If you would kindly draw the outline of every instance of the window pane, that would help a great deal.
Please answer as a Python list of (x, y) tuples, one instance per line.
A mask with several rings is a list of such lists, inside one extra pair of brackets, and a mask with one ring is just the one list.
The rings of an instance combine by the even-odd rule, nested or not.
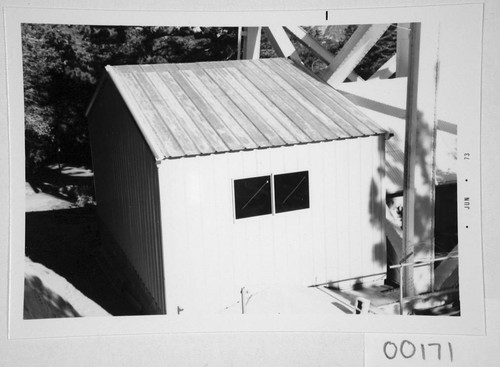
[(306, 171), (277, 175), (274, 176), (275, 199), (275, 209), (277, 213), (309, 208), (309, 195), (308, 172)]
[(270, 214), (272, 210), (271, 207), (271, 195), (270, 176), (263, 176), (259, 177), (235, 180), (234, 182), (235, 204), (235, 214), (237, 219), (261, 215)]

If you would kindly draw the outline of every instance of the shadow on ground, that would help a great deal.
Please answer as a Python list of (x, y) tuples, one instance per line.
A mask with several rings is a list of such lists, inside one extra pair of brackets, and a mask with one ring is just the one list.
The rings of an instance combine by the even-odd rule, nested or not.
[[(123, 293), (110, 279), (106, 272), (109, 265), (102, 254), (97, 222), (96, 218), (95, 207), (33, 212), (26, 213), (26, 229), (25, 254), (34, 262), (40, 263), (63, 277), (81, 292), (114, 316), (137, 315), (137, 309)], [(56, 317), (70, 316), (72, 312), (68, 307), (47, 295), (47, 298), (54, 302), (59, 311), (47, 309), (48, 314), (61, 312), (61, 316)], [(28, 280), (31, 285), (43, 290), (43, 284), (38, 284), (36, 279)], [(28, 294), (28, 301), (32, 295)]]

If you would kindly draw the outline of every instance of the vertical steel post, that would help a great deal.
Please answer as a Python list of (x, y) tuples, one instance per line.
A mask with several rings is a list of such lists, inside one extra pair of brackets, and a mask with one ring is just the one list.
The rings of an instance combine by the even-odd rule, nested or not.
[(437, 112), (436, 107), (437, 90), (439, 73), (439, 27), (437, 23), (429, 22), (411, 24), (409, 46), (410, 50), (407, 94), (405, 144), (403, 213), (403, 247), (402, 256), (407, 258), (408, 265), (403, 268), (403, 288), (404, 296), (408, 297), (425, 292), (429, 292), (432, 288), (433, 278), (433, 270), (432, 265), (414, 270), (413, 263), (421, 259), (434, 258), (434, 219), (435, 189), (435, 145)]

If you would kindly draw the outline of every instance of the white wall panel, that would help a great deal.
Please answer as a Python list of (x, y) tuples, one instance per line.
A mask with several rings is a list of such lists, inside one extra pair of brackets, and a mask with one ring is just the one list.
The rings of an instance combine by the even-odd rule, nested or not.
[(336, 208), (337, 216), (337, 240), (336, 244), (338, 251), (338, 279), (349, 278), (344, 275), (350, 274), (351, 263), (350, 262), (352, 252), (349, 227), (349, 188), (351, 184), (351, 174), (352, 168), (349, 167), (349, 161), (348, 140), (342, 140), (337, 145), (337, 152), (336, 159), (328, 163), (331, 165), (336, 165), (336, 172), (337, 190), (335, 194), (334, 200), (331, 204)]
[[(372, 274), (380, 266), (374, 266), (374, 247), (383, 238), (382, 227), (373, 227), (370, 208), (384, 208), (384, 204), (372, 205), (371, 200), (381, 200), (381, 193), (370, 196), (371, 191), (380, 184), (380, 155), (378, 151), (378, 136), (305, 145), (179, 159), (164, 161), (160, 167), (160, 185), (167, 298), (168, 312), (177, 313), (177, 306), (183, 308), (185, 313), (222, 311), (225, 307), (236, 304), (240, 299), (240, 289), (246, 286), (251, 293), (275, 284), (300, 284), (305, 286)], [(310, 208), (282, 213), (239, 219), (234, 219), (233, 180), (243, 178), (300, 171), (309, 171)]]

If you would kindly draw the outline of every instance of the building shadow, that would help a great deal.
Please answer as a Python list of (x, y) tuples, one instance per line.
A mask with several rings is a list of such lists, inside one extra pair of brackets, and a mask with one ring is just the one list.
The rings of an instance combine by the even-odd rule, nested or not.
[[(82, 208), (36, 212), (26, 212), (26, 221), (25, 254), (34, 262), (42, 264), (64, 278), (83, 294), (98, 304), (109, 313), (115, 316), (132, 315), (139, 314), (137, 308), (127, 295), (121, 290), (122, 286), (109, 277), (109, 269), (113, 269), (112, 260), (102, 255), (100, 236), (97, 223), (95, 207)], [(62, 303), (55, 303), (62, 309), (67, 310)], [(33, 280), (36, 289), (43, 288)], [(121, 274), (113, 274), (119, 280)], [(49, 315), (53, 311), (48, 309)]]

